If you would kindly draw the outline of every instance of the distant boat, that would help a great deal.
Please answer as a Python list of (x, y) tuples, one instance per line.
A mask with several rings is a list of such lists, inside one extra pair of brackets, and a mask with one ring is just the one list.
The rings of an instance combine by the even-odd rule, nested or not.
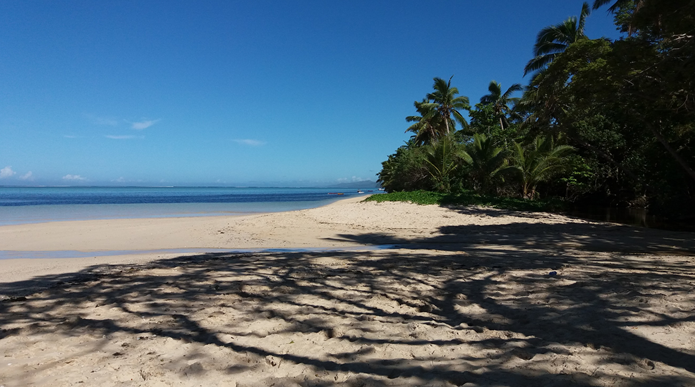
[(344, 195), (344, 193), (340, 192), (341, 193), (335, 192), (330, 192), (327, 194), (332, 195)]
[(385, 188), (378, 188), (379, 191), (385, 191)]
[(358, 189), (357, 193), (365, 193), (363, 191), (359, 190)]

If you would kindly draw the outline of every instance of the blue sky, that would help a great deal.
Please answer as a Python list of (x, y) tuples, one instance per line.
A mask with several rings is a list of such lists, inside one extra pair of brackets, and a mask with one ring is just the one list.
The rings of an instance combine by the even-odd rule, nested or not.
[[(582, 1), (566, 0), (508, 1), (285, 1), (281, 0), (227, 1), (28, 1), (0, 1), (0, 185), (237, 185), (316, 186), (363, 179), (375, 180), (382, 161), (407, 139), (405, 117), (414, 113), (413, 103), (431, 90), (433, 77), (454, 77), (452, 83), (474, 103), (485, 94), (490, 80), (498, 80), (504, 88), (514, 83), (525, 83), (523, 67), (530, 58), (537, 31), (579, 13)], [(610, 16), (601, 8), (588, 18), (588, 36), (618, 38)]]

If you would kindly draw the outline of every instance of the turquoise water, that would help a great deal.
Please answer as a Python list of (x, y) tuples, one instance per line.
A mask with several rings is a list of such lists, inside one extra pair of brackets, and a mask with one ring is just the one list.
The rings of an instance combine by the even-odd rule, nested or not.
[[(29, 188), (19, 187), (0, 187), (0, 225), (35, 223), (58, 221), (104, 219), (239, 215), (258, 213), (288, 211), (319, 207), (344, 198), (360, 196), (379, 192), (373, 188), (363, 189), (364, 194), (357, 193), (357, 189), (344, 190), (325, 188), (232, 188), (210, 187), (36, 187)], [(331, 195), (336, 192), (344, 195)]]

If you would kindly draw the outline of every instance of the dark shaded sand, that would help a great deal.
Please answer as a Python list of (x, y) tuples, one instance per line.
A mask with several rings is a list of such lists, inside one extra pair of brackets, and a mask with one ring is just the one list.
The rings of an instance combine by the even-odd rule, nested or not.
[[(149, 261), (138, 265), (94, 265), (78, 272), (56, 274), (0, 284), (5, 299), (0, 304), (0, 386), (104, 386), (424, 386), (695, 386), (695, 257), (690, 233), (672, 233), (571, 220), (549, 224), (521, 220), (504, 225), (442, 225), (433, 232), (412, 229), (391, 231), (376, 226), (348, 229), (324, 221), (325, 239), (362, 244), (400, 244), (400, 249), (374, 251), (236, 254), (206, 254)], [(484, 209), (438, 209), (455, 216), (462, 211), (481, 211), (474, 215), (485, 221)], [(39, 283), (50, 287), (31, 295), (21, 291)], [(409, 211), (424, 211), (422, 207), (398, 204)]]

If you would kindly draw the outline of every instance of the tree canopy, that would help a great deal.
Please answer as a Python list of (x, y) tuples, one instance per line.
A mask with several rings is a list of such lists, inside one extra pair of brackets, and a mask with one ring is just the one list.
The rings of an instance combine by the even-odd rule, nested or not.
[[(424, 189), (445, 191), (470, 190), (503, 196), (527, 198), (552, 197), (575, 203), (633, 206), (647, 206), (662, 215), (695, 217), (695, 0), (594, 0), (593, 9), (606, 8), (614, 17), (616, 27), (626, 34), (617, 40), (591, 39), (585, 34), (585, 22), (590, 13), (590, 5), (585, 2), (579, 15), (542, 29), (533, 48), (533, 57), (523, 70), (536, 72), (525, 87), (515, 84), (506, 89), (493, 80), (487, 93), (473, 108), (452, 84), (452, 79), (435, 78), (432, 92), (414, 104), (418, 115), (407, 117), (414, 138), (386, 160), (379, 175), (382, 183), (390, 191)], [(464, 119), (467, 112), (470, 124)]]

